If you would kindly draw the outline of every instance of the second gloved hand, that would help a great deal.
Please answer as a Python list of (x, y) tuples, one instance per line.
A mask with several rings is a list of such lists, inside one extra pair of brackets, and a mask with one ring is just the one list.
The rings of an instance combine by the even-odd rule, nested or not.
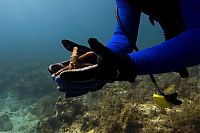
[(134, 82), (137, 74), (134, 68), (134, 64), (128, 55), (124, 54), (114, 53), (109, 49), (99, 42), (97, 39), (93, 38), (89, 38), (88, 42), (92, 51), (94, 51), (97, 55), (99, 59), (97, 69), (96, 67), (97, 71), (96, 79), (101, 80), (107, 80), (108, 82), (119, 81), (125, 81)]

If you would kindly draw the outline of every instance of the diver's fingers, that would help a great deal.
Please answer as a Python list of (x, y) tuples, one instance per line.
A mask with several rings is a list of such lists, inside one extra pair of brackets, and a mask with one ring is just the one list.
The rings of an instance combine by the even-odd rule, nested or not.
[(171, 94), (167, 94), (168, 97), (172, 99), (176, 99), (178, 97), (178, 93), (173, 93)]
[(81, 55), (86, 53), (87, 52), (91, 51), (91, 49), (85, 46), (80, 45), (73, 42), (69, 40), (62, 40), (62, 43), (63, 45), (67, 50), (72, 52), (74, 47), (78, 47), (78, 53)]
[(91, 49), (97, 54), (103, 56), (108, 56), (113, 53), (105, 46), (101, 43), (95, 38), (89, 38), (88, 42), (89, 44)]
[(53, 64), (48, 67), (48, 71), (52, 74), (53, 74), (60, 70), (61, 68), (62, 70), (62, 68), (61, 64), (57, 63), (58, 64)]
[(177, 99), (173, 99), (175, 100), (171, 101), (172, 104), (177, 105), (181, 105), (182, 103), (182, 101)]
[(62, 40), (62, 43), (63, 45), (67, 50), (72, 52), (74, 47), (79, 47), (79, 45), (71, 41), (67, 40)]
[(169, 94), (165, 95), (166, 100), (171, 103), (175, 105), (181, 105), (182, 103), (182, 101), (177, 99), (178, 93), (172, 93), (174, 94)]

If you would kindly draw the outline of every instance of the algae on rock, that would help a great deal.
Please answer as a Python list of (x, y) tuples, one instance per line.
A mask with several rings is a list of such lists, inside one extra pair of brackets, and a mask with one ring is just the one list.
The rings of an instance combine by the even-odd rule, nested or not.
[[(189, 79), (181, 79), (177, 73), (172, 73), (160, 75), (156, 75), (156, 79), (158, 79), (158, 83), (162, 90), (170, 91), (179, 93), (179, 97), (184, 103), (180, 106), (173, 106), (170, 108), (160, 110), (154, 103), (151, 95), (155, 92), (154, 87), (147, 76), (139, 76), (135, 83), (131, 84), (127, 82), (115, 82), (111, 84), (107, 84), (103, 89), (96, 92), (86, 94), (86, 95), (75, 98), (66, 99), (64, 98), (59, 98), (56, 105), (56, 112), (55, 116), (59, 119), (55, 119), (57, 122), (58, 129), (55, 130), (60, 133), (77, 132), (84, 133), (91, 132), (95, 133), (108, 132), (122, 133), (145, 132), (161, 132), (165, 133), (184, 132), (191, 132), (196, 133), (200, 132), (200, 127), (199, 129), (200, 121), (200, 82), (200, 73), (198, 76), (199, 67), (194, 67), (189, 69), (189, 72), (191, 72)], [(49, 126), (44, 125), (41, 129), (44, 129)], [(166, 90), (167, 87), (171, 87), (171, 90)], [(43, 123), (48, 123), (48, 118), (47, 120)]]
[(7, 131), (12, 131), (13, 127), (12, 121), (10, 120), (8, 115), (7, 114), (4, 114), (0, 115), (0, 132)]

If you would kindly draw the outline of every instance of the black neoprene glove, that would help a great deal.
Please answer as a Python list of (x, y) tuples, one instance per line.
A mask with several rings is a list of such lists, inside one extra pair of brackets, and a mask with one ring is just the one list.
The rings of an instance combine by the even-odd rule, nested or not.
[(128, 81), (133, 82), (135, 81), (136, 73), (134, 67), (134, 65), (132, 61), (128, 55), (124, 54), (113, 53), (112, 51), (99, 42), (98, 41), (97, 39), (93, 38), (89, 38), (88, 42), (92, 51), (94, 51), (97, 55), (99, 59), (97, 68), (97, 72), (96, 79), (105, 80), (109, 81), (107, 82), (120, 81)]
[(181, 105), (182, 103), (182, 101), (178, 99), (177, 100), (178, 94), (179, 93), (173, 93), (171, 94), (164, 94), (164, 98), (165, 97), (167, 101), (175, 105)]
[[(76, 48), (77, 46), (77, 52), (78, 56), (77, 58), (82, 56), (82, 57), (82, 58), (77, 59), (77, 62), (80, 66), (72, 69), (62, 69), (65, 68), (70, 65), (70, 60), (65, 61), (60, 63), (51, 64), (48, 68), (48, 70), (52, 76), (53, 81), (57, 84), (57, 89), (62, 92), (64, 92), (66, 97), (75, 97), (83, 95), (89, 92), (95, 91), (101, 89), (107, 82), (104, 80), (95, 80), (97, 68), (96, 70), (97, 62), (97, 57), (94, 53), (88, 55), (84, 57), (83, 56), (84, 55), (91, 51), (91, 49), (85, 46), (77, 44), (69, 40), (62, 40), (62, 43), (64, 47), (65, 47), (67, 51), (72, 52), (75, 46)], [(91, 65), (84, 65), (86, 66), (82, 65), (85, 63), (89, 63)]]
[(53, 80), (57, 83), (58, 87), (57, 87), (59, 91), (66, 93), (66, 97), (74, 97), (78, 96), (83, 95), (89, 92), (98, 90), (102, 88), (106, 83), (116, 81), (116, 80), (121, 81), (127, 81), (134, 82), (136, 75), (135, 68), (134, 70), (134, 65), (129, 56), (125, 54), (120, 54), (114, 53), (109, 49), (99, 42), (94, 38), (90, 38), (88, 41), (90, 48), (80, 45), (68, 40), (63, 40), (62, 42), (64, 47), (69, 51), (73, 51), (73, 48), (76, 47), (78, 48), (78, 55), (82, 55), (90, 51), (91, 51), (95, 52), (95, 56), (90, 58), (89, 57), (87, 61), (95, 65), (91, 66), (72, 70), (67, 70), (62, 72), (58, 75), (53, 74), (57, 72), (65, 66), (69, 64), (69, 61), (54, 64), (50, 65), (48, 69), (49, 71), (52, 75)]

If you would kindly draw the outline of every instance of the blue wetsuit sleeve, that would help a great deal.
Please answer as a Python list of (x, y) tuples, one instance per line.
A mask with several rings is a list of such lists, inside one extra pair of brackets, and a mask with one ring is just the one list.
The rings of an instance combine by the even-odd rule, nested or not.
[(200, 34), (200, 30), (187, 30), (178, 36), (170, 40), (164, 42), (153, 47), (142, 50), (141, 51), (129, 54), (131, 58), (135, 65), (136, 71), (140, 74), (152, 74), (168, 72), (175, 71), (188, 67), (199, 64), (200, 62), (200, 40), (199, 38)]
[[(138, 31), (139, 24), (141, 12), (136, 9), (131, 5), (128, 2), (128, 0), (116, 0), (116, 4), (118, 9), (118, 14), (125, 29), (127, 29), (130, 34), (131, 38), (132, 38), (132, 42), (136, 43)], [(113, 52), (120, 53), (125, 53), (123, 54), (131, 53), (133, 50), (133, 45), (136, 45), (134, 44), (130, 44), (126, 36), (123, 32), (118, 23), (117, 21), (116, 23), (116, 28), (113, 36), (107, 45), (107, 47), (113, 51)]]
[(180, 1), (181, 5), (181, 10), (186, 30), (177, 36), (171, 39), (160, 44), (158, 44), (150, 48), (147, 48), (137, 52), (130, 53), (129, 55), (134, 63), (135, 65), (136, 71), (140, 74), (152, 74), (168, 72), (179, 70), (188, 67), (200, 64), (200, 0), (182, 0)]

